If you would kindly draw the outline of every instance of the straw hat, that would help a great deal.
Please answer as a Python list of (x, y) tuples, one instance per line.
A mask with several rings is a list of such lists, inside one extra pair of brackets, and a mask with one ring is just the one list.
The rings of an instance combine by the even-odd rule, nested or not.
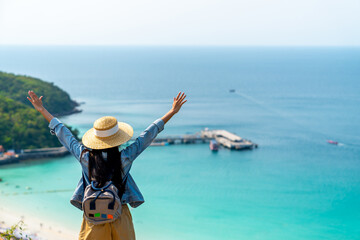
[(133, 128), (129, 124), (122, 122), (118, 122), (116, 118), (110, 116), (106, 116), (96, 120), (92, 128), (86, 132), (82, 138), (82, 143), (87, 147), (93, 149), (105, 149), (115, 147), (120, 145), (130, 140), (133, 135)]

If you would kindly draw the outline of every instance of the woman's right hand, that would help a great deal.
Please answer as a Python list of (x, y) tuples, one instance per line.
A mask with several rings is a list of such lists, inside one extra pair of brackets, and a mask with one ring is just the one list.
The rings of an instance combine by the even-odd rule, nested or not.
[(40, 112), (44, 110), (43, 104), (42, 101), (43, 96), (42, 95), (39, 99), (38, 96), (32, 91), (28, 91), (28, 93), (30, 97), (27, 97), (27, 98), (32, 104), (36, 110)]
[(181, 108), (184, 103), (188, 101), (184, 99), (186, 98), (186, 97), (185, 93), (179, 92), (176, 98), (174, 96), (174, 99), (171, 111), (174, 111), (172, 112), (177, 113)]

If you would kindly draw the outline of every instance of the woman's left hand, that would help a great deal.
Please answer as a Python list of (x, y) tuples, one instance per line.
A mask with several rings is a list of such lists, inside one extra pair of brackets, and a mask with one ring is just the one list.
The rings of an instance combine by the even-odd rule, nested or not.
[(28, 93), (30, 97), (27, 97), (27, 98), (32, 104), (36, 110), (40, 112), (44, 110), (43, 104), (42, 101), (43, 96), (42, 95), (39, 99), (38, 96), (32, 91), (28, 91)]
[(176, 98), (174, 97), (173, 105), (171, 110), (175, 113), (177, 113), (181, 108), (184, 103), (188, 101), (184, 99), (186, 98), (186, 96), (184, 92), (179, 92)]

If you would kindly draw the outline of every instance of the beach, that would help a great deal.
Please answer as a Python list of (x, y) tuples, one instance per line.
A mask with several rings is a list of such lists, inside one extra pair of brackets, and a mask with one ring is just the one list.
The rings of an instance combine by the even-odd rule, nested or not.
[(0, 229), (4, 229), (9, 228), (20, 222), (21, 220), (25, 223), (23, 224), (24, 229), (23, 234), (26, 234), (34, 240), (71, 240), (75, 239), (78, 233), (74, 231), (70, 231), (60, 224), (46, 220), (46, 221), (37, 218), (30, 215), (25, 214), (21, 212), (17, 212), (15, 208), (8, 209), (1, 205), (0, 210), (1, 211), (0, 218)]

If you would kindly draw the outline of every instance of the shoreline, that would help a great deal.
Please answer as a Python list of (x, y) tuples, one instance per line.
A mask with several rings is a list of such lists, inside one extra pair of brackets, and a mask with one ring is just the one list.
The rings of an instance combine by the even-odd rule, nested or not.
[[(74, 114), (80, 113), (84, 110), (80, 109), (79, 110), (76, 106), (75, 108), (71, 110), (66, 112), (53, 114), (54, 117), (59, 117), (68, 116)], [(78, 106), (80, 106), (79, 102), (78, 104), (77, 102)]]
[(26, 234), (34, 240), (72, 240), (77, 238), (78, 232), (70, 230), (64, 227), (60, 224), (55, 222), (51, 222), (38, 219), (34, 217), (27, 213), (20, 213), (16, 211), (17, 210), (12, 208), (1, 206), (0, 209), (1, 212), (0, 217), (0, 228), (1, 230), (9, 228), (14, 225), (18, 223), (22, 220), (24, 222), (23, 229), (23, 234)]
[[(18, 163), (22, 160), (28, 160), (41, 158), (56, 157), (61, 157), (70, 154), (63, 146), (59, 147), (46, 148), (32, 149), (23, 149), (23, 152), (12, 156), (1, 156), (0, 154), (0, 166), (5, 165)], [(55, 114), (52, 115), (55, 117), (69, 116), (75, 114), (80, 113), (84, 110), (76, 108), (83, 104), (85, 104), (85, 102), (80, 103), (73, 100), (76, 104), (74, 108), (71, 111)], [(1, 182), (1, 177), (0, 180)]]
[(46, 148), (34, 149), (24, 149), (22, 153), (16, 154), (12, 156), (8, 156), (0, 157), (0, 166), (9, 164), (13, 164), (18, 163), (23, 160), (39, 159), (46, 158), (61, 157), (70, 154), (65, 147), (61, 146), (63, 147)]

